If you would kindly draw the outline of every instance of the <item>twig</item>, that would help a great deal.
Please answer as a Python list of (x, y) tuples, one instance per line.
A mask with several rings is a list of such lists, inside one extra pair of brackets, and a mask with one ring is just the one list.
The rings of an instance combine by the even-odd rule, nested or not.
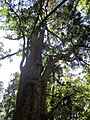
[(60, 37), (53, 32), (51, 31), (47, 28), (47, 31), (57, 38), (58, 38), (63, 42), (64, 42)]
[(10, 54), (7, 55), (0, 58), (0, 60), (2, 60), (9, 57), (13, 56), (19, 53), (20, 52), (22, 51), (20, 50), (17, 51), (17, 52)]
[(8, 35), (6, 36), (7, 37), (3, 36), (5, 39), (14, 40), (20, 40), (23, 36), (15, 38), (11, 38), (13, 37)]

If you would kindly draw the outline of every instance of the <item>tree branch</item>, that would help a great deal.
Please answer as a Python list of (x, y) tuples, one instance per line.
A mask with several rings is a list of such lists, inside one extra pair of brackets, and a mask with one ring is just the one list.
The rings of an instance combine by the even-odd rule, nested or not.
[(7, 37), (3, 36), (5, 39), (14, 40), (19, 40), (24, 36), (19, 37), (19, 35), (17, 38), (13, 38), (13, 37), (9, 35), (5, 36)]
[(45, 70), (42, 75), (42, 81), (44, 79), (45, 82), (46, 80), (46, 83), (49, 78), (50, 74), (52, 70), (55, 65), (55, 63), (56, 63), (60, 60), (64, 60), (69, 61), (70, 57), (70, 56), (73, 52), (73, 47), (71, 47), (69, 51), (65, 54), (59, 53), (61, 54), (58, 54), (54, 57), (55, 58), (48, 62), (48, 63)]
[(64, 42), (60, 37), (53, 32), (51, 31), (47, 28), (47, 31), (57, 38), (58, 38), (63, 42)]
[(64, 4), (67, 0), (64, 0), (54, 8), (50, 13), (46, 15), (46, 17), (41, 21), (39, 26), (43, 25), (41, 24), (43, 23), (56, 11), (60, 6)]
[(68, 100), (73, 94), (74, 96), (74, 93), (70, 93), (72, 94), (62, 97), (61, 99), (55, 107), (53, 108), (52, 109), (49, 113), (49, 116), (56, 110), (63, 100)]
[(16, 13), (9, 3), (10, 2), (8, 2), (5, 0), (4, 0), (5, 2), (9, 7), (12, 13), (13, 12), (19, 20), (20, 23), (21, 21), (19, 15)]
[(37, 12), (37, 17), (34, 24), (32, 31), (30, 35), (31, 37), (34, 32), (36, 26), (38, 22), (40, 14), (42, 17), (42, 6), (43, 0), (40, 0), (40, 4), (39, 2), (40, 6), (38, 14)]
[(20, 52), (22, 51), (20, 50), (17, 51), (17, 52), (10, 54), (7, 55), (0, 58), (0, 60), (2, 60), (9, 57), (13, 56), (19, 53)]

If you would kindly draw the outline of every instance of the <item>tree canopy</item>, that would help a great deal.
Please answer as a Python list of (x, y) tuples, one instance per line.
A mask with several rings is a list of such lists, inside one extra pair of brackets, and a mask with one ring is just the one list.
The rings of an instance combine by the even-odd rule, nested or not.
[[(25, 91), (27, 93), (25, 97), (29, 96), (26, 88), (26, 84), (28, 89), (32, 91), (33, 95), (30, 93), (31, 97), (34, 95), (34, 100), (36, 106), (37, 102), (37, 93), (40, 93), (40, 95), (45, 94), (45, 97), (41, 96), (43, 102), (45, 98), (45, 114), (50, 120), (59, 119), (66, 120), (64, 119), (70, 120), (74, 119), (78, 120), (82, 119), (83, 120), (89, 120), (90, 114), (90, 2), (87, 0), (28, 0), (1, 0), (0, 15), (1, 19), (0, 20), (1, 23), (0, 28), (6, 31), (10, 31), (10, 34), (7, 33), (5, 36), (6, 39), (11, 40), (16, 40), (21, 42), (20, 48), (18, 48), (17, 52), (4, 56), (0, 54), (1, 59), (15, 55), (22, 55), (22, 58), (20, 66), (21, 74), (19, 88), (22, 92), (22, 97)], [(3, 107), (5, 107), (2, 115), (3, 119), (12, 119), (12, 115), (13, 111), (17, 110), (17, 107), (19, 103), (15, 104), (17, 87), (18, 81), (17, 83), (18, 74), (14, 74), (15, 78), (8, 88), (4, 95), (2, 103)], [(30, 84), (29, 89), (28, 87), (26, 79), (32, 80)], [(32, 110), (38, 110), (35, 105)], [(34, 78), (35, 83), (32, 85), (31, 84)], [(17, 97), (17, 101), (19, 101), (21, 97)], [(24, 79), (24, 85), (23, 85), (22, 79)], [(74, 71), (78, 71), (77, 75)], [(38, 92), (34, 94), (34, 90)], [(35, 120), (35, 118), (31, 118), (31, 120)], [(81, 72), (77, 70), (80, 68)], [(39, 80), (43, 79), (43, 82)], [(7, 101), (11, 101), (8, 104)], [(28, 118), (24, 120), (30, 120)], [(39, 117), (37, 120), (41, 120)], [(40, 87), (38, 90), (38, 86)], [(40, 91), (44, 90), (44, 92)], [(17, 120), (19, 120), (17, 116)]]

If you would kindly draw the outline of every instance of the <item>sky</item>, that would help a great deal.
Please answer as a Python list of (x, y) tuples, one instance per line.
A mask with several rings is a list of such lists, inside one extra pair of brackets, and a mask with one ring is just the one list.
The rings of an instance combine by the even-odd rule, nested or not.
[[(11, 77), (13, 77), (10, 75), (16, 72), (20, 72), (19, 66), (20, 66), (21, 57), (13, 56), (12, 59), (14, 61), (10, 62), (10, 60), (6, 58), (7, 59), (1, 60), (0, 59), (0, 64), (2, 64), (2, 66), (0, 68), (0, 82), (1, 80), (4, 84), (4, 88), (6, 88), (7, 87)], [(17, 52), (17, 51), (19, 48), (19, 41), (16, 41), (4, 39), (3, 35), (4, 37), (5, 35), (4, 31), (0, 31), (0, 42), (3, 42), (4, 44), (4, 48), (5, 50), (9, 50), (11, 47), (12, 51), (11, 53)]]

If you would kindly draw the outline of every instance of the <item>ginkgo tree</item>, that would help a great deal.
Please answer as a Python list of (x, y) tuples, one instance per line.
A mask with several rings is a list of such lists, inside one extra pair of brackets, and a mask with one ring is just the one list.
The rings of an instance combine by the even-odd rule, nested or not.
[[(3, 29), (7, 30), (11, 30), (12, 35), (7, 35), (6, 38), (14, 40), (20, 40), (23, 42), (22, 49), (22, 60), (20, 66), (21, 71), (18, 91), (16, 103), (16, 108), (15, 112), (13, 116), (13, 120), (45, 120), (52, 119), (50, 120), (57, 119), (71, 119), (80, 117), (81, 113), (75, 109), (80, 104), (82, 108), (84, 107), (80, 103), (76, 104), (75, 100), (78, 101), (82, 96), (78, 95), (80, 91), (83, 91), (83, 83), (78, 77), (76, 81), (69, 77), (70, 69), (76, 69), (81, 66), (84, 68), (90, 66), (89, 61), (90, 63), (90, 37), (89, 33), (90, 25), (89, 14), (90, 16), (89, 9), (90, 2), (88, 1), (84, 2), (84, 4), (88, 5), (88, 8), (83, 10), (80, 8), (83, 8), (83, 4), (82, 1), (78, 0), (29, 0), (31, 1), (25, 0), (18, 0), (20, 1), (12, 0), (3, 0), (2, 3), (2, 9), (0, 10), (1, 18), (3, 15), (3, 20), (1, 21), (3, 24)], [(66, 117), (62, 117), (65, 115), (65, 111), (67, 111)], [(70, 83), (68, 79), (71, 79), (72, 83)], [(68, 82), (64, 82), (65, 78)], [(75, 86), (72, 85), (74, 81)], [(72, 112), (76, 110), (75, 114)], [(79, 111), (81, 112), (81, 107)], [(82, 104), (84, 103), (86, 102), (82, 102)]]

